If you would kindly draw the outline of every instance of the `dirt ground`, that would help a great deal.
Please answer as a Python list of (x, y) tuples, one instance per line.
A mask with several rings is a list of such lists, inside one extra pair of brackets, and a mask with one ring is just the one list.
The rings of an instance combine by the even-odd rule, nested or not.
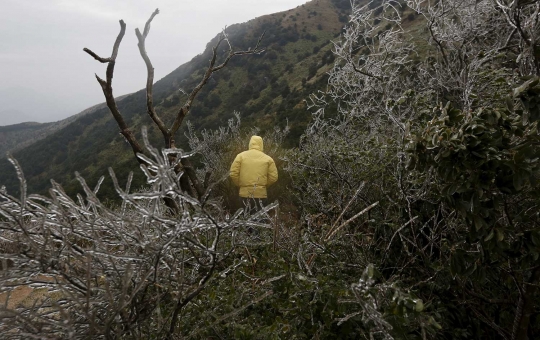
[[(28, 286), (29, 285), (22, 285), (15, 288), (10, 294), (6, 293), (0, 293), (0, 305), (6, 306), (6, 299), (10, 298), (7, 302), (7, 309), (14, 309), (21, 306), (27, 306), (32, 303), (37, 299), (41, 298), (47, 293), (47, 289), (43, 288), (36, 289)], [(44, 276), (40, 276), (36, 278), (43, 281), (48, 280), (52, 280), (51, 277)]]

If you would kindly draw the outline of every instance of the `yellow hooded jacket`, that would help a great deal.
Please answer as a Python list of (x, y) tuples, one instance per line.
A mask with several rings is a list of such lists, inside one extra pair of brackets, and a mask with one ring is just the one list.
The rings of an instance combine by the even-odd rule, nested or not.
[(278, 177), (277, 169), (273, 159), (263, 152), (263, 139), (259, 136), (252, 136), (249, 145), (249, 150), (238, 154), (232, 164), (230, 170), (230, 176), (235, 185), (240, 187), (239, 192), (240, 197), (249, 198), (267, 198), (267, 192), (266, 188), (277, 181)]

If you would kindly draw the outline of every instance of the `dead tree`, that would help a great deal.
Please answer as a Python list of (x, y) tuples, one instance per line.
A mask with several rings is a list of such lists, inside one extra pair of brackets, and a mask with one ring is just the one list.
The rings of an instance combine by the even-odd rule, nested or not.
[[(230, 42), (225, 30), (221, 33), (216, 44), (212, 50), (212, 55), (203, 77), (188, 95), (185, 102), (178, 111), (175, 119), (171, 126), (167, 127), (155, 110), (153, 99), (154, 68), (146, 51), (145, 43), (150, 29), (150, 25), (155, 16), (160, 12), (156, 9), (146, 23), (142, 34), (138, 28), (134, 31), (138, 39), (138, 45), (141, 56), (145, 62), (147, 69), (146, 96), (147, 112), (154, 123), (160, 131), (164, 139), (164, 149), (175, 149), (175, 135), (189, 112), (198, 94), (207, 83), (213, 73), (218, 71), (225, 67), (233, 57), (238, 56), (264, 53), (264, 49), (259, 47), (264, 34), (258, 39), (256, 46), (252, 49), (235, 51)], [(134, 134), (126, 123), (116, 104), (113, 94), (112, 81), (116, 59), (121, 41), (125, 33), (126, 24), (120, 19), (120, 31), (115, 42), (111, 56), (107, 58), (102, 58), (88, 48), (82, 49), (99, 62), (108, 64), (105, 80), (96, 75), (97, 79), (101, 86), (109, 108), (120, 129), (121, 133), (129, 143), (137, 160), (141, 165), (146, 163), (138, 154), (145, 154)], [(206, 189), (203, 182), (199, 180), (189, 159), (183, 157), (175, 168), (176, 173), (184, 172), (181, 178), (181, 189), (200, 200), (204, 196)], [(223, 42), (227, 43), (229, 48), (224, 60), (218, 64), (218, 48)], [(176, 156), (171, 155), (173, 161)], [(169, 207), (176, 211), (175, 207)]]

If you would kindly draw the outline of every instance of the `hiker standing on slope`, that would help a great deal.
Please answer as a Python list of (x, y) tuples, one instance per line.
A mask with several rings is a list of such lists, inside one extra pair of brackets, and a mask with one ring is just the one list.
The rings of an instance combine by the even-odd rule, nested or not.
[(278, 172), (274, 160), (263, 152), (263, 139), (259, 136), (252, 136), (249, 145), (249, 150), (238, 154), (232, 164), (230, 170), (230, 176), (235, 185), (239, 187), (239, 195), (243, 200), (245, 206), (249, 208), (249, 199), (255, 199), (257, 207), (257, 200), (262, 205), (261, 199), (267, 198), (267, 187), (276, 182), (278, 178)]

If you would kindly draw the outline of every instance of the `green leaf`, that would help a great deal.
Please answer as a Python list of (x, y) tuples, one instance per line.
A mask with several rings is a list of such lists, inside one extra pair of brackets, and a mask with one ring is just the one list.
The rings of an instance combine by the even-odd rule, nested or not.
[(422, 300), (421, 299), (417, 299), (416, 301), (415, 310), (418, 312), (422, 312), (424, 308), (424, 305)]
[(491, 240), (494, 236), (494, 234), (495, 234), (493, 230), (491, 230), (489, 234), (484, 238), (484, 241), (487, 242)]
[(373, 264), (369, 264), (367, 268), (367, 273), (369, 279), (370, 277), (370, 279), (374, 277), (374, 269)]
[(429, 324), (433, 325), (433, 326), (439, 330), (443, 329), (442, 328), (442, 327), (431, 315), (428, 320), (429, 320)]
[(496, 229), (497, 239), (499, 242), (503, 241), (504, 237), (504, 236), (503, 232), (499, 229)]
[(527, 81), (520, 86), (514, 89), (513, 93), (514, 97), (517, 97), (522, 95), (530, 88), (534, 86), (539, 83), (539, 78), (535, 77)]
[(539, 236), (538, 232), (532, 232), (531, 235), (531, 240), (534, 245), (538, 247), (539, 245), (540, 247), (540, 234)]
[(446, 194), (449, 196), (453, 195), (456, 191), (460, 185), (459, 183), (454, 183), (452, 184), (451, 184), (447, 187)]
[(476, 229), (476, 230), (480, 230), (485, 224), (485, 222), (483, 218), (478, 215), (475, 214), (473, 217), (474, 225)]

